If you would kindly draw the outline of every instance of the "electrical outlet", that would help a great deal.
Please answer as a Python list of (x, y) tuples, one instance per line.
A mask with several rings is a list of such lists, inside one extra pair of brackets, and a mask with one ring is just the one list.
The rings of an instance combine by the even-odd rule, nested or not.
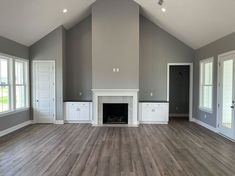
[(151, 98), (153, 95), (152, 91), (150, 94)]
[(79, 92), (79, 96), (82, 96), (82, 92)]
[(207, 117), (206, 113), (204, 116), (205, 120)]

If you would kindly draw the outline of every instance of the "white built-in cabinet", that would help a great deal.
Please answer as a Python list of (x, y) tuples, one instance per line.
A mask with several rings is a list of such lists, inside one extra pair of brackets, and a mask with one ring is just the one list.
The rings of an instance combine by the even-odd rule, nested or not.
[(143, 103), (139, 103), (139, 119), (140, 123), (153, 124), (167, 124), (169, 120), (169, 103), (167, 102), (145, 102)]
[[(167, 124), (169, 120), (169, 103), (167, 102), (140, 102), (139, 105), (139, 122), (145, 124)], [(64, 103), (65, 111), (65, 121), (69, 123), (91, 123), (92, 117), (92, 102), (66, 102)]]
[(65, 111), (65, 120), (70, 123), (90, 123), (91, 121), (91, 102), (66, 102), (64, 103)]

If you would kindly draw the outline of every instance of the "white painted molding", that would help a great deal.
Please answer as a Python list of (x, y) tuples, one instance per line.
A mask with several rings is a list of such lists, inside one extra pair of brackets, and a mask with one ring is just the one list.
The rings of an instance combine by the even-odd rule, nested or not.
[(193, 76), (194, 70), (193, 72), (194, 67), (193, 63), (168, 63), (167, 66), (167, 101), (169, 101), (169, 97), (170, 83), (170, 66), (175, 66), (173, 65), (178, 66), (180, 65), (185, 66), (189, 66), (190, 68), (190, 86), (189, 90), (190, 88), (189, 95), (189, 121), (193, 121)]
[(56, 120), (55, 119), (54, 124), (63, 125), (64, 124), (64, 120)]
[(64, 123), (78, 124), (90, 124), (93, 122), (91, 120), (87, 121), (71, 120), (65, 120)]
[(116, 97), (121, 96), (125, 96), (132, 97), (132, 102), (133, 106), (132, 111), (132, 119), (131, 123), (129, 120), (128, 125), (131, 125), (129, 126), (137, 125), (139, 124), (138, 119), (138, 93), (139, 89), (92, 89), (93, 94), (92, 111), (92, 117), (93, 115), (92, 121), (92, 125), (95, 126), (99, 125), (103, 125), (104, 124), (99, 124), (98, 115), (98, 109), (99, 97), (106, 96), (104, 97), (112, 96)]
[(29, 121), (27, 121), (25, 122), (12, 127), (2, 131), (0, 131), (0, 137), (1, 137), (15, 131), (22, 128), (27, 126), (33, 123), (30, 119)]
[(206, 128), (216, 133), (218, 133), (218, 130), (214, 127), (212, 127), (212, 126), (205, 123), (197, 119), (193, 118), (193, 121), (191, 122), (197, 123), (197, 124)]
[(168, 124), (167, 120), (166, 122), (164, 122), (158, 121), (160, 122), (154, 121), (140, 121), (140, 124)]
[(212, 131), (213, 132), (214, 132), (223, 137), (235, 143), (235, 140), (228, 137), (219, 132), (219, 130), (218, 129), (207, 124), (201, 121), (194, 118), (193, 117), (193, 121), (191, 122), (197, 123), (197, 124), (206, 128)]
[(91, 89), (92, 91), (97, 93), (100, 92), (106, 92), (104, 93), (111, 92), (137, 92), (140, 90), (138, 89)]

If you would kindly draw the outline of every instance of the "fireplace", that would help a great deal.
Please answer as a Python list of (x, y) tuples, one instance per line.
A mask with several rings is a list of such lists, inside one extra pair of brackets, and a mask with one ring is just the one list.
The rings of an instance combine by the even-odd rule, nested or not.
[(128, 103), (103, 103), (103, 124), (128, 124)]
[(100, 126), (107, 125), (106, 120), (104, 124), (104, 114), (103, 111), (107, 109), (104, 106), (104, 104), (125, 104), (127, 111), (127, 116), (126, 114), (127, 119), (125, 123), (117, 123), (111, 122), (108, 124), (115, 125), (120, 126), (120, 125), (133, 127), (137, 127), (139, 123), (138, 120), (138, 89), (92, 89), (93, 93), (92, 113), (93, 117), (92, 118), (92, 122), (93, 126)]

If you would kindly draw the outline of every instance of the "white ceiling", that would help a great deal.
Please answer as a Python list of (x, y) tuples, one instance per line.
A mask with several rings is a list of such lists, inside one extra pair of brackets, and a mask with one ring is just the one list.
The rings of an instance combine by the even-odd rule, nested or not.
[[(29, 46), (62, 24), (68, 28), (80, 21), (87, 16), (90, 11), (90, 5), (96, 0), (0, 0), (0, 36), (2, 36), (28, 46)], [(64, 14), (62, 12), (64, 8), (68, 8), (68, 13)]]
[(156, 0), (135, 0), (140, 4), (142, 8), (142, 14), (159, 26), (192, 48), (196, 49), (201, 47), (234, 32), (235, 32), (235, 0), (164, 0), (165, 2), (164, 6), (165, 6), (167, 10), (164, 14), (160, 11), (160, 7), (156, 5)]
[[(192, 48), (196, 49), (201, 47), (233, 32), (235, 32), (235, 0), (165, 0), (164, 6), (166, 7), (167, 11), (166, 13), (162, 13), (158, 4), (158, 0), (135, 0), (141, 7), (141, 13), (153, 22)], [(16, 0), (0, 0), (0, 35), (25, 45), (29, 46), (62, 24), (68, 29), (86, 17), (90, 12), (90, 6), (96, 0)], [(68, 13), (64, 14), (62, 12), (63, 8), (68, 8)]]

